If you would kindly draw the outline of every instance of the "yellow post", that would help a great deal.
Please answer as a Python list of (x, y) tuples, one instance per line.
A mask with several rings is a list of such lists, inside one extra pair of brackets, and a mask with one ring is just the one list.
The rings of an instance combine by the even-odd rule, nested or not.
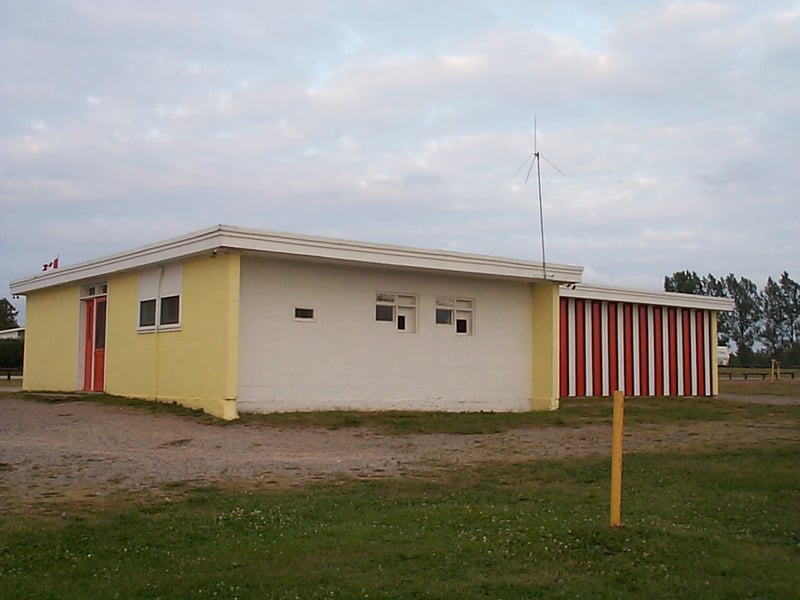
[(770, 370), (771, 381), (776, 381), (776, 372), (777, 374), (777, 379), (780, 379), (780, 362), (774, 359), (771, 359), (771, 363)]
[(611, 493), (610, 527), (620, 527), (621, 521), (622, 466), (623, 415), (624, 411), (624, 396), (622, 391), (614, 391), (613, 417), (612, 448)]

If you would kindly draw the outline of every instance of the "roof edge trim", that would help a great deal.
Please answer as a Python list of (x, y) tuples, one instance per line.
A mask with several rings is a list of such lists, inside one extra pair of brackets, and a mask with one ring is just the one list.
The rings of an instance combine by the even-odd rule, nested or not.
[(718, 311), (732, 311), (735, 303), (731, 299), (670, 292), (661, 292), (631, 289), (611, 287), (587, 284), (577, 284), (573, 285), (562, 285), (559, 292), (562, 297), (656, 305), (689, 308), (704, 309)]
[(79, 263), (11, 282), (10, 287), (12, 294), (23, 294), (45, 288), (105, 277), (115, 273), (143, 268), (161, 263), (192, 257), (221, 248), (267, 255), (326, 260), (335, 262), (426, 271), (458, 273), (496, 278), (557, 283), (578, 283), (581, 279), (583, 267), (548, 263), (546, 273), (542, 263), (492, 256), (352, 241), (339, 239), (274, 232), (223, 225), (216, 226), (97, 259)]

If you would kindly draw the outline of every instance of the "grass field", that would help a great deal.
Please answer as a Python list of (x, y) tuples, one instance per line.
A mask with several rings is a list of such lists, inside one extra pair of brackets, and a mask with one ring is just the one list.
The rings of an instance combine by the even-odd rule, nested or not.
[[(622, 529), (608, 528), (608, 460), (594, 458), (495, 464), (444, 471), (425, 477), (364, 481), (346, 480), (279, 491), (244, 488), (175, 488), (165, 492), (173, 498), (156, 501), (131, 496), (108, 501), (88, 512), (83, 505), (64, 504), (0, 517), (0, 598), (719, 598), (797, 598), (800, 585), (800, 450), (794, 441), (697, 453), (625, 454)], [(413, 413), (382, 415), (293, 415), (253, 421), (253, 425), (375, 427), (395, 434), (407, 431), (496, 431), (511, 427), (570, 426), (610, 419), (610, 403), (598, 400), (567, 401), (562, 411), (539, 416), (490, 414), (423, 417)], [(800, 407), (748, 405), (710, 400), (626, 400), (627, 424), (706, 420), (758, 424), (759, 418), (777, 415), (800, 427)], [(762, 395), (761, 387), (748, 387), (746, 391)]]
[(280, 493), (198, 488), (176, 503), (132, 504), (89, 514), (67, 509), (60, 515), (3, 521), (0, 551), (0, 596), (7, 598), (176, 598), (180, 597), (321, 598), (408, 597), (453, 598), (794, 598), (800, 586), (797, 564), (800, 557), (800, 503), (797, 468), (800, 452), (795, 445), (709, 455), (646, 455), (625, 457), (624, 528), (614, 531), (607, 526), (607, 463), (595, 460), (519, 464), (460, 472), (434, 480), (353, 482)]

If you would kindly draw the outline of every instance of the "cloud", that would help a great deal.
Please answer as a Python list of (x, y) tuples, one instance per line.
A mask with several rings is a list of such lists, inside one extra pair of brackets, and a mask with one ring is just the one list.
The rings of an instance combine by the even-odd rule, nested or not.
[(759, 281), (784, 270), (796, 273), (800, 175), (793, 162), (800, 152), (797, 63), (799, 11), (793, 3), (702, 2), (506, 3), (338, 3), (304, 2), (288, 7), (276, 2), (148, 2), (125, 6), (87, 0), (74, 3), (42, 2), (3, 5), (0, 14), (0, 205), (3, 210), (0, 274), (5, 281), (34, 273), (42, 259), (60, 251), (64, 265), (222, 222), (296, 232), (532, 258), (541, 257), (536, 185), (512, 174), (533, 149), (533, 117), (537, 114), (548, 259), (590, 266), (584, 277), (618, 285), (660, 286), (664, 274), (684, 268), (721, 273), (733, 271)]

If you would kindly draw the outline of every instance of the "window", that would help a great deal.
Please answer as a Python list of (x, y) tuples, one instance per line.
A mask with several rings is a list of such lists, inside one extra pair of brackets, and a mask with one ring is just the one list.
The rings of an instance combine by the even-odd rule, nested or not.
[(174, 325), (179, 323), (179, 314), (180, 296), (169, 296), (161, 299), (160, 314), (159, 325)]
[(445, 297), (436, 297), (436, 306), (435, 321), (437, 325), (454, 326), (454, 330), (456, 334), (465, 335), (472, 335), (473, 328), (474, 300), (468, 299)]
[(397, 331), (412, 333), (416, 332), (417, 314), (417, 297), (410, 294), (376, 293), (376, 302), (375, 315), (376, 321), (394, 323)]
[(438, 297), (436, 300), (436, 312), (435, 314), (436, 324), (445, 325), (453, 325), (453, 310), (454, 302), (452, 298), (446, 298)]
[(314, 308), (305, 308), (295, 307), (294, 312), (294, 320), (301, 320), (308, 321), (314, 319)]
[(108, 287), (107, 283), (92, 283), (85, 285), (81, 286), (80, 293), (80, 298), (85, 299), (107, 295), (108, 291)]
[(383, 321), (394, 322), (394, 306), (392, 306), (377, 304), (376, 307), (376, 321)]
[(139, 282), (138, 330), (145, 331), (180, 329), (181, 319), (182, 265), (176, 264), (147, 270), (140, 273)]
[(139, 308), (139, 327), (151, 327), (155, 326), (156, 304), (156, 299), (151, 299), (140, 301)]

